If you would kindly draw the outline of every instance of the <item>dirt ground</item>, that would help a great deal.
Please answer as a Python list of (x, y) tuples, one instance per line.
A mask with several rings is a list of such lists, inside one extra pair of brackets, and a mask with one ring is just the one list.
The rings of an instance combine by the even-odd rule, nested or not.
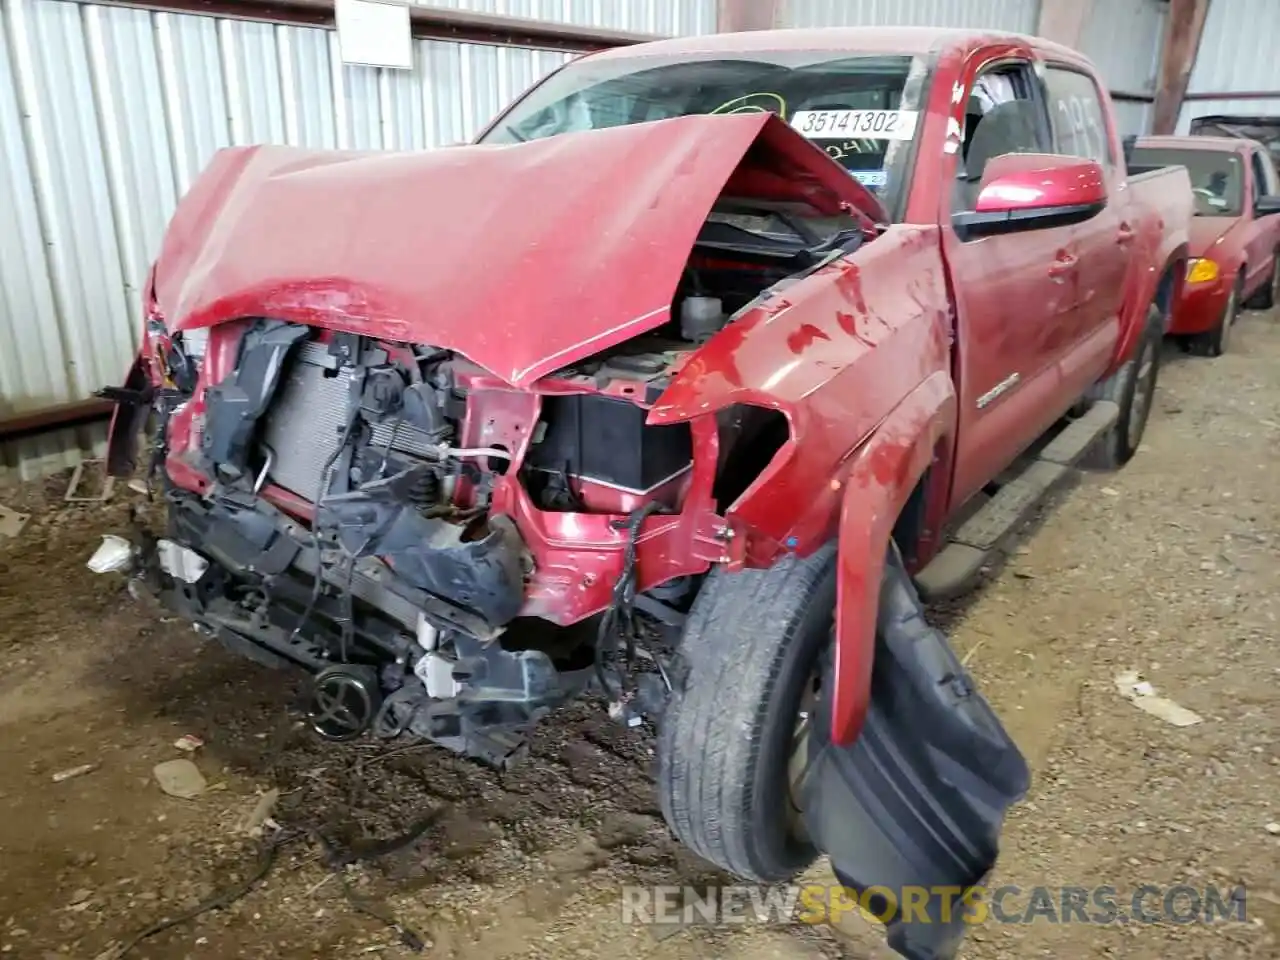
[[(313, 832), (283, 847), (266, 881), (229, 907), (158, 934), (129, 954), (141, 958), (408, 958), (390, 919), (424, 937), (432, 958), (603, 957), (690, 958), (887, 957), (870, 926), (760, 925), (672, 930), (621, 924), (619, 887), (626, 883), (713, 883), (722, 878), (674, 845), (661, 822), (648, 777), (652, 740), (616, 726), (589, 704), (546, 723), (525, 766), (503, 776), (428, 747), (317, 744), (297, 721), (297, 686), (288, 678), (234, 658), (83, 568), (100, 533), (119, 527), (135, 494), (121, 486), (107, 505), (65, 505), (63, 479), (0, 492), (0, 501), (34, 515), (18, 540), (0, 541), (0, 954), (37, 960), (111, 957), (110, 945), (255, 873), (257, 846), (239, 828), (263, 791), (282, 791), (274, 816), (285, 831), (316, 830), (344, 844), (394, 835), (432, 809), (441, 816), (406, 853), (343, 874), (353, 897), (324, 862)], [(981, 590), (962, 607), (934, 611), (1032, 763), (1034, 786), (1007, 826), (996, 884), (1115, 886), (1121, 903), (1140, 884), (1246, 887), (1246, 923), (1180, 924), (987, 923), (971, 932), (966, 958), (1095, 957), (1172, 960), (1280, 957), (1280, 729), (1279, 565), (1280, 321), (1253, 313), (1242, 320), (1230, 355), (1210, 362), (1168, 352), (1146, 445), (1123, 473), (1086, 476), (1055, 505)], [(186, 733), (206, 741), (193, 758), (210, 785), (197, 800), (163, 795), (150, 774), (155, 763), (181, 756), (172, 743)], [(1174, 727), (1119, 696), (1113, 677), (1136, 669), (1162, 693), (1204, 718), (1197, 726)], [(93, 771), (55, 783), (52, 774), (84, 764)]]

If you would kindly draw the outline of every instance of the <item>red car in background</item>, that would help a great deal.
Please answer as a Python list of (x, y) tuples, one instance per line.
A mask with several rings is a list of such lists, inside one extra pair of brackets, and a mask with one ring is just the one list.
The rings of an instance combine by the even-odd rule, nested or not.
[(1187, 167), (1196, 199), (1187, 276), (1167, 332), (1177, 336), (1190, 353), (1215, 357), (1227, 349), (1231, 328), (1242, 304), (1262, 309), (1272, 307), (1280, 296), (1280, 221), (1280, 182), (1268, 149), (1258, 142), (1236, 138), (1199, 136), (1191, 137), (1147, 137), (1138, 139), (1130, 159), (1130, 173), (1174, 165)]

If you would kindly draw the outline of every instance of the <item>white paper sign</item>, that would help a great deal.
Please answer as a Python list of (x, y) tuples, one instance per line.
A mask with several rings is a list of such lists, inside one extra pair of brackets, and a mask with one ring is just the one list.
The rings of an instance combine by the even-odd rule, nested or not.
[(914, 111), (863, 109), (865, 110), (807, 110), (795, 111), (789, 124), (808, 139), (835, 139), (848, 138), (894, 140), (911, 140), (914, 134), (918, 113)]
[(409, 9), (407, 5), (400, 3), (379, 2), (375, 0), (336, 0), (335, 17), (342, 62), (349, 64), (405, 69), (413, 69), (413, 56)]

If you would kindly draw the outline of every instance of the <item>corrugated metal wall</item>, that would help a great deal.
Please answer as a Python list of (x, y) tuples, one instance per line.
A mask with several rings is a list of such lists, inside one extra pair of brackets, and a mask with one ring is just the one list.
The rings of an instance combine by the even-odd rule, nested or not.
[[(1093, 12), (1086, 22), (1079, 48), (1094, 61), (1112, 90), (1154, 96), (1158, 82), (1158, 74), (1168, 13), (1167, 0), (1095, 0)], [(1134, 101), (1117, 101), (1116, 106), (1117, 119), (1124, 134), (1149, 132), (1152, 112), (1151, 104)]]
[(804, 27), (825, 26), (893, 25), (987, 28), (1026, 33), (1035, 32), (1040, 0), (784, 0), (784, 16), (788, 26)]
[[(124, 376), (136, 345), (138, 289), (175, 203), (218, 147), (263, 142), (346, 148), (421, 149), (468, 139), (507, 102), (567, 58), (564, 53), (430, 41), (418, 41), (413, 72), (342, 66), (333, 31), (89, 5), (63, 0), (0, 0), (0, 417), (82, 398)], [(462, 6), (495, 13), (541, 17), (584, 25), (664, 33), (714, 31), (716, 0), (475, 0)], [(17, 465), (23, 475), (61, 466), (101, 439), (101, 430), (57, 434), (0, 448), (0, 472)]]
[(1276, 42), (1280, 35), (1280, 3), (1275, 0), (1212, 0), (1188, 88), (1188, 94), (1220, 94), (1216, 100), (1187, 100), (1181, 109), (1177, 131), (1186, 134), (1192, 117), (1218, 114), (1280, 115), (1280, 99), (1232, 100), (1230, 92), (1280, 91), (1280, 69), (1276, 56)]
[(1079, 48), (1094, 61), (1112, 89), (1154, 95), (1169, 4), (1163, 0), (1095, 0), (1094, 10), (1085, 25)]
[(578, 26), (590, 26), (670, 36), (702, 34), (716, 32), (717, 0), (419, 0), (427, 5), (566, 23)]
[(1120, 136), (1132, 134), (1142, 135), (1150, 132), (1153, 115), (1153, 104), (1135, 101), (1127, 101), (1117, 100), (1112, 102)]

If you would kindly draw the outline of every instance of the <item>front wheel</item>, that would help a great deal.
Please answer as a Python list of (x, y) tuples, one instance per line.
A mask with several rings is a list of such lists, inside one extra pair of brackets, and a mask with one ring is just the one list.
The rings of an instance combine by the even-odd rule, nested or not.
[(738, 877), (757, 882), (775, 882), (799, 874), (818, 854), (803, 828), (791, 787), (794, 755), (805, 734), (824, 655), (831, 642), (836, 594), (836, 549), (830, 544), (807, 558), (786, 557), (767, 570), (715, 571), (705, 581), (686, 622), (671, 697), (660, 724), (657, 763), (658, 790), (663, 813), (674, 834), (696, 854)]
[(1243, 276), (1236, 281), (1229, 294), (1221, 315), (1214, 327), (1206, 332), (1189, 336), (1185, 342), (1186, 350), (1195, 355), (1209, 357), (1220, 357), (1227, 351), (1231, 334), (1239, 315), (1243, 286)]

